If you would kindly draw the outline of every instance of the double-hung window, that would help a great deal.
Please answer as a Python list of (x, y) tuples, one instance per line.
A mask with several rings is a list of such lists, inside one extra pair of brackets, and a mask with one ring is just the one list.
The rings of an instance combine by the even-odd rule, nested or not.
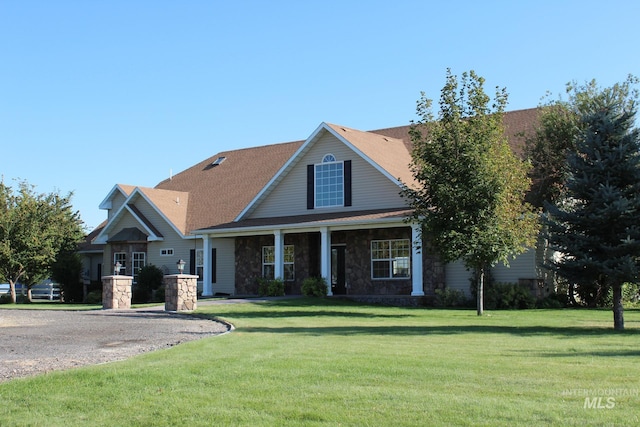
[(117, 252), (112, 255), (114, 255), (114, 259), (113, 264), (115, 269), (116, 264), (120, 263), (120, 268), (118, 272), (114, 273), (119, 274), (125, 273), (126, 275), (126, 268), (127, 254), (124, 252)]
[(383, 279), (406, 278), (410, 277), (410, 266), (411, 244), (409, 239), (396, 239), (394, 240), (373, 240), (371, 243), (371, 270), (373, 279)]
[(133, 252), (132, 255), (133, 278), (133, 283), (137, 283), (137, 279), (140, 271), (146, 264), (146, 252)]
[[(264, 246), (262, 249), (262, 274), (265, 279), (275, 279), (275, 246)], [(283, 249), (284, 250), (283, 257), (283, 264), (284, 269), (283, 273), (284, 277), (282, 278), (286, 281), (292, 281), (295, 277), (295, 271), (294, 245), (285, 245)]]

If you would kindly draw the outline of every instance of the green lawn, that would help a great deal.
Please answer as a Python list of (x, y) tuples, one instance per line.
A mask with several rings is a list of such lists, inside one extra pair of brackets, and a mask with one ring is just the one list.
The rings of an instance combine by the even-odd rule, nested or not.
[(611, 311), (563, 310), (495, 311), (478, 318), (473, 310), (408, 309), (359, 305), (337, 300), (294, 299), (262, 303), (202, 306), (198, 314), (222, 317), (238, 327), (233, 333), (192, 342), (120, 362), (0, 383), (0, 425), (67, 426), (81, 425), (326, 426), (409, 426), (442, 425), (531, 426), (640, 425), (640, 310), (626, 311), (626, 333), (613, 332)]

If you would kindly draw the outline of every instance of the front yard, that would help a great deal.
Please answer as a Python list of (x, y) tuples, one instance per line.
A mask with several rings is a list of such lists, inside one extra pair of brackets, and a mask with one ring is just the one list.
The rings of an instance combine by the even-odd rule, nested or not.
[(200, 425), (330, 426), (500, 425), (639, 425), (640, 396), (640, 310), (626, 311), (626, 332), (613, 332), (611, 311), (567, 310), (494, 311), (479, 319), (473, 310), (411, 309), (360, 305), (336, 300), (293, 299), (263, 303), (201, 306), (198, 315), (217, 316), (233, 323), (238, 328), (230, 334), (188, 343), (121, 362), (56, 373), (0, 384), (0, 425)]

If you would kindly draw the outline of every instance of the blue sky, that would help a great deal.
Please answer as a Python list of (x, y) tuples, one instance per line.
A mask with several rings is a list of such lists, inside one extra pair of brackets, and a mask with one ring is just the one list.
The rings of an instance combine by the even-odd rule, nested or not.
[(472, 69), (485, 78), (488, 93), (496, 86), (507, 87), (510, 111), (537, 106), (547, 91), (561, 95), (567, 82), (596, 79), (604, 87), (624, 80), (629, 73), (640, 75), (640, 37), (638, 31), (639, 2), (627, 1), (465, 1), (449, 2), (394, 0), (217, 1), (109, 0), (0, 0), (0, 171), (6, 184), (13, 186), (16, 178), (26, 180), (40, 192), (74, 192), (72, 202), (89, 228), (97, 226), (107, 215), (97, 207), (116, 183), (151, 186), (223, 150), (305, 139), (324, 121), (364, 130), (404, 125), (415, 119), (415, 105), (421, 91), (437, 101), (449, 66), (457, 75)]

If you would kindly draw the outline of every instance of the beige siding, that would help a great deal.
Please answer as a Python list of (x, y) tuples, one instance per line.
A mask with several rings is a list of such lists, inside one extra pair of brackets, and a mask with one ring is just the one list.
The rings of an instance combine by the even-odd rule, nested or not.
[(536, 250), (528, 250), (528, 251), (518, 256), (514, 259), (510, 260), (508, 267), (501, 263), (495, 266), (492, 270), (493, 280), (498, 283), (518, 283), (518, 279), (534, 279), (537, 277), (536, 260)]
[(460, 260), (450, 263), (445, 266), (445, 282), (447, 288), (462, 291), (467, 297), (471, 297), (470, 286), (470, 279), (472, 275), (470, 271), (467, 270), (462, 261)]
[(171, 234), (175, 234), (174, 228), (159, 214), (155, 208), (154, 208), (142, 198), (140, 197), (135, 201), (135, 205), (145, 218), (148, 219), (163, 236), (167, 236)]
[[(188, 274), (188, 266), (190, 254), (190, 250), (196, 248), (200, 249), (202, 247), (200, 240), (196, 241), (192, 239), (183, 239), (174, 233), (165, 236), (164, 241), (153, 242), (149, 242), (147, 248), (147, 264), (152, 264), (162, 269), (165, 274), (174, 274), (178, 273), (177, 264), (180, 258), (187, 262), (186, 271)], [(171, 256), (161, 256), (161, 249), (173, 249), (175, 253)]]
[[(407, 205), (399, 195), (399, 187), (331, 134), (326, 131), (304, 156), (250, 216), (254, 218), (275, 217), (282, 216), (312, 214), (325, 212), (348, 211), (402, 207)], [(329, 153), (333, 154), (338, 161), (352, 160), (352, 207), (319, 208), (312, 210), (307, 210), (307, 165), (320, 163), (324, 155)]]
[[(532, 279), (537, 278), (539, 273), (536, 267), (535, 250), (530, 250), (510, 261), (509, 268), (501, 263), (495, 266), (491, 272), (493, 281), (497, 283), (518, 283), (519, 279)], [(446, 265), (445, 270), (446, 286), (451, 289), (455, 289), (463, 291), (467, 296), (471, 296), (470, 289), (470, 280), (472, 273), (466, 269), (463, 262), (459, 260)]]
[(117, 191), (114, 195), (111, 200), (111, 209), (108, 210), (108, 219), (111, 219), (113, 215), (115, 215), (122, 206), (126, 200), (126, 198), (121, 192)]
[(216, 283), (213, 284), (213, 294), (218, 293), (235, 294), (235, 239), (213, 239), (211, 242), (211, 247), (216, 249), (217, 258), (216, 263)]

